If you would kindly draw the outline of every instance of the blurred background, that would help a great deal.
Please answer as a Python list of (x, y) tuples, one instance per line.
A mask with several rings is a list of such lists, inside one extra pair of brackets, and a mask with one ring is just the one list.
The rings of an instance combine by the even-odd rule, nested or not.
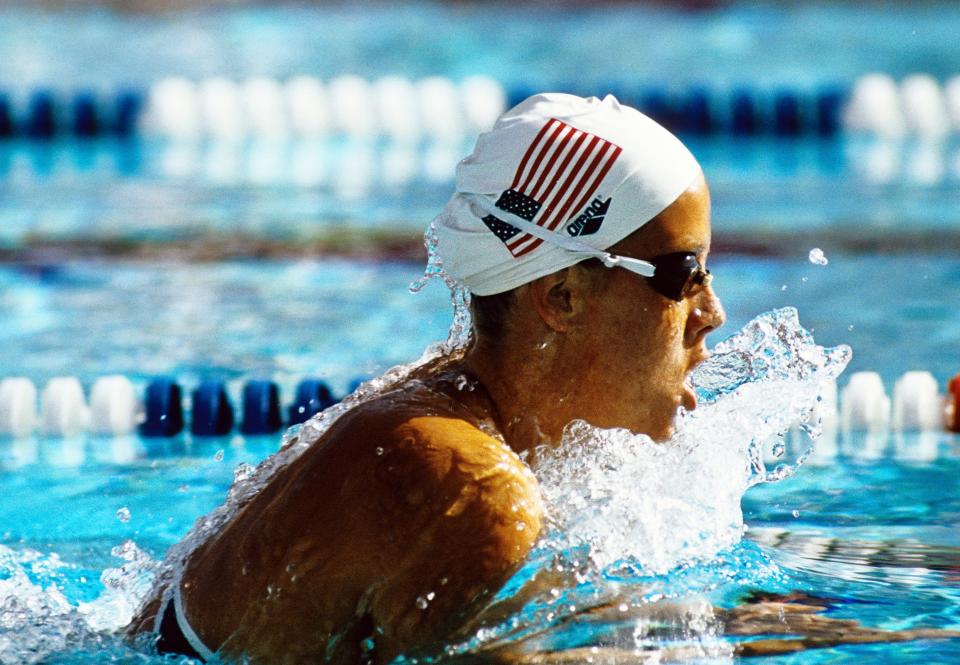
[(144, 379), (159, 372), (192, 377), (266, 375), (285, 380), (315, 372), (345, 390), (353, 378), (414, 357), (428, 341), (443, 337), (449, 315), (443, 288), (409, 299), (403, 287), (422, 271), (422, 230), (450, 195), (455, 165), (500, 112), (537, 90), (616, 95), (678, 132), (702, 162), (713, 192), (716, 271), (734, 329), (760, 311), (782, 305), (800, 305), (802, 319), (825, 343), (852, 343), (855, 369), (877, 370), (889, 381), (908, 369), (928, 369), (944, 382), (958, 365), (957, 252), (960, 248), (960, 77), (960, 13), (954, 3), (746, 2), (543, 3), (425, 2), (3, 2), (0, 6), (0, 249), (5, 349), (0, 351), (0, 368), (41, 381), (67, 372), (87, 383), (106, 371)]

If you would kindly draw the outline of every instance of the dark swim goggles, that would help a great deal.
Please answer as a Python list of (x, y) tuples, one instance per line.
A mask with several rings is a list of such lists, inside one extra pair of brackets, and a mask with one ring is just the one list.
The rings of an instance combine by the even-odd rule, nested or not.
[(674, 252), (643, 260), (609, 254), (605, 257), (597, 257), (608, 267), (621, 267), (646, 278), (653, 289), (668, 298), (678, 302), (688, 295), (693, 288), (711, 284), (712, 274), (700, 264), (695, 254), (691, 252)]
[(712, 282), (711, 272), (700, 264), (695, 254), (688, 252), (676, 252), (657, 256), (647, 261), (655, 266), (654, 275), (646, 278), (653, 289), (666, 297), (676, 301), (682, 301), (696, 286), (707, 286)]

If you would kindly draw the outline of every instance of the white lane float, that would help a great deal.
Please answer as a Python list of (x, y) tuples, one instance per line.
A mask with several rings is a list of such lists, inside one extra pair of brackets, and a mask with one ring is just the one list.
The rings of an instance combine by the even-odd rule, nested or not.
[(36, 408), (37, 391), (32, 381), (24, 377), (9, 377), (0, 382), (0, 435), (6, 435), (18, 438), (28, 436), (33, 432), (38, 420), (38, 416)]
[(133, 433), (139, 423), (140, 409), (140, 402), (133, 384), (128, 377), (119, 375), (101, 377), (92, 385), (90, 396), (90, 431), (95, 434), (120, 436)]
[(52, 378), (45, 386), (41, 394), (40, 425), (42, 432), (49, 435), (64, 437), (72, 437), (82, 433), (87, 429), (89, 421), (89, 415), (82, 387), (79, 381), (76, 377), (65, 376)]

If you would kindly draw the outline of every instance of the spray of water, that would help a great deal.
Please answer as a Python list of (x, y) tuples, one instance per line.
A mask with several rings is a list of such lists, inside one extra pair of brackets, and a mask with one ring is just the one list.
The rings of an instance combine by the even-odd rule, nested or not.
[(569, 424), (560, 446), (540, 452), (537, 474), (555, 523), (551, 538), (559, 551), (585, 548), (598, 570), (606, 570), (627, 559), (651, 573), (662, 573), (686, 561), (708, 558), (739, 540), (744, 529), (739, 500), (752, 484), (784, 478), (797, 468), (797, 463), (766, 469), (763, 453), (781, 442), (792, 424), (799, 421), (816, 434), (810, 415), (823, 381), (835, 379), (851, 357), (849, 347), (825, 348), (815, 344), (811, 335), (800, 326), (796, 310), (789, 308), (766, 313), (751, 321), (742, 331), (718, 345), (712, 357), (698, 368), (692, 378), (701, 406), (694, 412), (680, 414), (676, 435), (663, 445), (625, 430), (600, 430), (580, 421)]
[(680, 641), (704, 656), (721, 655), (730, 647), (718, 634), (711, 607), (689, 599), (750, 569), (766, 584), (780, 576), (775, 564), (748, 550), (749, 566), (737, 561), (730, 548), (740, 542), (744, 529), (741, 498), (751, 485), (783, 479), (795, 471), (806, 456), (768, 470), (764, 453), (780, 447), (791, 425), (800, 423), (813, 440), (820, 433), (814, 414), (822, 384), (836, 379), (850, 360), (850, 347), (823, 348), (800, 325), (795, 308), (786, 308), (762, 314), (729, 339), (717, 345), (711, 358), (700, 366), (691, 378), (700, 401), (697, 411), (679, 412), (675, 436), (663, 444), (622, 429), (599, 429), (581, 421), (570, 423), (559, 446), (538, 450), (536, 472), (550, 515), (549, 526), (537, 552), (494, 602), (503, 602), (546, 570), (551, 584), (506, 622), (482, 628), (458, 647), (468, 651), (523, 638), (541, 649), (569, 642), (570, 634), (563, 627), (581, 612), (575, 623), (582, 630), (583, 611), (606, 607), (605, 627), (627, 624), (633, 630), (607, 640), (607, 644), (643, 650), (652, 639), (662, 646), (665, 642), (662, 631), (651, 636), (650, 625), (663, 626), (665, 613), (672, 628), (667, 640)]

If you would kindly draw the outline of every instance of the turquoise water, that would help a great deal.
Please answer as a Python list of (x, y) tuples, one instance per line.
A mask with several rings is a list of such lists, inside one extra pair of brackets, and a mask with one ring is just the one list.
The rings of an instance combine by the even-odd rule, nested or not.
[[(426, 344), (443, 336), (449, 319), (448, 295), (436, 283), (417, 296), (404, 290), (420, 265), (328, 261), (309, 262), (178, 264), (72, 262), (61, 266), (5, 268), (1, 273), (5, 318), (2, 364), (5, 375), (24, 374), (39, 381), (53, 374), (75, 373), (87, 386), (104, 371), (126, 372), (139, 383), (155, 373), (173, 373), (189, 384), (203, 377), (234, 378), (272, 375), (288, 388), (304, 373), (323, 375), (341, 393), (354, 376), (374, 373), (415, 356)], [(750, 489), (742, 499), (747, 538), (704, 561), (693, 560), (660, 575), (628, 567), (617, 575), (621, 590), (679, 598), (695, 596), (729, 607), (752, 588), (781, 593), (798, 589), (832, 599), (829, 615), (884, 628), (957, 627), (960, 559), (957, 520), (960, 510), (960, 440), (948, 434), (854, 434), (829, 440), (837, 451), (815, 458), (787, 480)], [(130, 659), (135, 653), (111, 636), (91, 630), (78, 611), (106, 623), (123, 604), (107, 602), (143, 575), (124, 574), (118, 546), (129, 540), (155, 560), (182, 537), (196, 518), (221, 504), (240, 463), (256, 464), (277, 449), (279, 436), (198, 439), (183, 435), (170, 439), (81, 437), (66, 440), (47, 437), (0, 441), (0, 588), (0, 598), (41, 625), (40, 654), (57, 662), (90, 662), (90, 658)], [(857, 256), (827, 251), (828, 266), (813, 265), (804, 257), (757, 257), (719, 254), (710, 262), (730, 316), (729, 333), (754, 316), (757, 306), (799, 305), (802, 320), (824, 344), (851, 343), (855, 352), (851, 369), (875, 369), (890, 382), (906, 369), (927, 368), (943, 380), (956, 371), (959, 323), (954, 309), (960, 264), (954, 255)], [(635, 623), (583, 618), (545, 602), (526, 607), (521, 632), (543, 648), (633, 645)], [(769, 660), (773, 662), (821, 663), (868, 657), (877, 662), (947, 662), (960, 655), (957, 643), (930, 641), (891, 646), (848, 646)], [(724, 644), (722, 637), (681, 633), (652, 640)], [(584, 606), (597, 602), (589, 582), (569, 591), (571, 602)], [(24, 628), (12, 611), (0, 634), (16, 643)], [(717, 654), (710, 663), (730, 660)]]
[[(119, 372), (139, 381), (164, 373), (188, 380), (275, 377), (291, 387), (303, 375), (322, 375), (341, 393), (356, 376), (369, 376), (416, 357), (431, 342), (444, 339), (450, 316), (447, 292), (436, 281), (415, 296), (405, 288), (423, 272), (419, 263), (307, 258), (295, 261), (225, 261), (209, 263), (178, 263), (173, 261), (93, 260), (0, 267), (0, 303), (4, 324), (0, 329), (0, 365), (5, 376), (24, 375), (41, 384), (54, 376), (73, 374), (88, 386), (100, 375)], [(790, 305), (798, 307), (802, 322), (824, 345), (849, 344), (855, 349), (850, 371), (877, 370), (889, 385), (905, 371), (930, 370), (942, 384), (960, 369), (960, 314), (954, 304), (960, 301), (960, 255), (953, 253), (860, 254), (837, 249), (812, 237), (804, 249), (777, 256), (755, 256), (715, 251), (709, 262), (728, 314), (727, 335), (763, 310)], [(806, 256), (819, 245), (830, 263), (824, 267), (811, 263)]]
[[(53, 376), (76, 375), (87, 389), (103, 373), (126, 373), (141, 388), (152, 375), (173, 374), (189, 389), (203, 378), (225, 379), (236, 404), (242, 379), (269, 377), (279, 382), (286, 401), (302, 376), (322, 376), (341, 395), (353, 381), (415, 358), (426, 345), (447, 335), (449, 295), (435, 283), (415, 297), (405, 291), (422, 267), (414, 262), (319, 257), (300, 247), (313, 237), (342, 233), (390, 232), (411, 241), (449, 195), (452, 169), (466, 146), (367, 144), (337, 138), (314, 144), (185, 145), (115, 141), (0, 142), (0, 377), (22, 375), (41, 385)], [(163, 76), (367, 76), (491, 75), (509, 86), (557, 86), (587, 92), (652, 84), (807, 88), (881, 70), (898, 78), (920, 70), (945, 80), (960, 61), (960, 12), (945, 2), (909, 8), (824, 4), (759, 8), (736, 3), (702, 11), (625, 6), (561, 10), (432, 4), (247, 8), (148, 15), (82, 9), (60, 12), (5, 8), (0, 14), (0, 83), (22, 105), (26, 89), (141, 86)], [(876, 142), (847, 137), (828, 141), (692, 140), (713, 189), (716, 250), (710, 264), (728, 313), (727, 334), (763, 311), (792, 304), (822, 345), (851, 344), (854, 355), (847, 371), (877, 370), (889, 386), (907, 370), (929, 370), (941, 384), (960, 370), (960, 207), (958, 143)], [(830, 599), (829, 615), (887, 629), (960, 626), (960, 439), (945, 433), (830, 434), (793, 477), (749, 489), (742, 499), (745, 537), (734, 545), (654, 574), (635, 561), (517, 613), (517, 632), (542, 647), (701, 645), (704, 653), (685, 662), (731, 662), (727, 639), (686, 625), (638, 640), (636, 621), (581, 613), (612, 582), (634, 599), (699, 597), (729, 608), (753, 588), (781, 594), (797, 589)], [(195, 519), (221, 504), (241, 464), (257, 464), (277, 449), (280, 436), (159, 439), (37, 436), (0, 443), (0, 663), (160, 662), (111, 636), (144, 583), (143, 569), (183, 537)], [(960, 640), (891, 645), (842, 646), (763, 660), (772, 663), (960, 663)], [(254, 256), (265, 241), (280, 241), (279, 259), (229, 260), (224, 256)], [(178, 261), (177, 250), (194, 242), (211, 250), (203, 262)], [(810, 249), (821, 248), (830, 262), (822, 267), (807, 260)]]
[(113, 12), (98, 7), (53, 13), (29, 8), (5, 9), (0, 26), (5, 37), (0, 47), (0, 60), (8, 64), (0, 75), (0, 84), (97, 85), (151, 81), (171, 74), (191, 77), (260, 75), (284, 77), (308, 72), (324, 78), (347, 72), (372, 77), (396, 73), (414, 77), (441, 74), (457, 78), (482, 72), (510, 84), (538, 86), (564, 80), (588, 82), (686, 81), (711, 84), (810, 85), (825, 81), (848, 81), (869, 71), (881, 70), (898, 78), (920, 70), (938, 77), (953, 76), (960, 51), (954, 37), (960, 18), (950, 2), (926, 2), (904, 7), (881, 3), (775, 3), (759, 7), (754, 3), (721, 3), (699, 12), (673, 7), (614, 5), (552, 8), (545, 6), (416, 3), (359, 5), (242, 7), (149, 14)]

